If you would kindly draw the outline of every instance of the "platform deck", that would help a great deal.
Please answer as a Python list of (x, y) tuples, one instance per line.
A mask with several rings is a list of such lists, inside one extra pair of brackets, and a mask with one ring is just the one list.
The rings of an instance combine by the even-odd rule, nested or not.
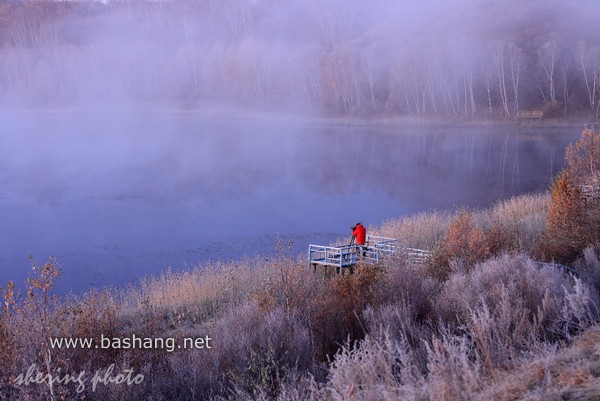
[[(318, 265), (334, 267), (337, 273), (343, 273), (344, 269), (348, 269), (351, 273), (354, 266), (360, 261), (365, 261), (371, 263), (379, 262), (383, 258), (393, 255), (398, 249), (398, 239), (379, 236), (367, 235), (367, 240), (364, 246), (353, 244), (335, 246), (309, 245), (308, 257), (310, 265), (315, 269)], [(428, 251), (412, 248), (402, 248), (409, 259), (415, 263), (424, 263), (432, 255)]]

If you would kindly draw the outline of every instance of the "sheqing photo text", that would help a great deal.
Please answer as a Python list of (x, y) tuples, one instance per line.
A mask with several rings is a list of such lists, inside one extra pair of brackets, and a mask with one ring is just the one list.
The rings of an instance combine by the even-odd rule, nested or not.
[(134, 335), (126, 337), (106, 337), (102, 334), (99, 339), (89, 338), (84, 337), (80, 338), (63, 337), (49, 338), (51, 348), (60, 349), (139, 349), (158, 350), (162, 349), (168, 352), (172, 352), (178, 349), (211, 349), (212, 345), (212, 338), (207, 335), (202, 337), (186, 337), (178, 339), (171, 337), (164, 338), (160, 337), (141, 337)]

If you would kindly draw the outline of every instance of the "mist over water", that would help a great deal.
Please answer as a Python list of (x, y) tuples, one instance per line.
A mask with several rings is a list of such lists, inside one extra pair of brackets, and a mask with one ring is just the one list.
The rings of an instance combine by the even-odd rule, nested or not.
[(326, 244), (348, 235), (350, 226), (360, 220), (369, 227), (403, 215), (463, 205), (482, 207), (516, 194), (545, 190), (556, 173), (561, 169), (566, 145), (578, 137), (581, 128), (556, 129), (511, 127), (433, 127), (387, 128), (297, 123), (281, 120), (216, 118), (181, 112), (61, 111), (4, 113), (0, 139), (0, 213), (3, 221), (0, 233), (0, 282), (23, 282), (30, 267), (29, 253), (42, 265), (51, 253), (56, 256), (64, 272), (56, 287), (60, 292), (81, 292), (90, 287), (127, 284), (146, 274), (191, 267), (210, 260), (228, 260), (257, 255), (268, 257), (276, 252), (278, 241), (293, 242), (293, 256), (304, 254), (309, 243)]
[(408, 116), (474, 119), (511, 119), (524, 110), (541, 110), (550, 118), (573, 118), (597, 121), (600, 117), (599, 99), (600, 47), (599, 3), (594, 0), (442, 0), (381, 0), (359, 1), (331, 0), (218, 0), (70, 2), (41, 0), (33, 2), (3, 2), (0, 7), (0, 105), (8, 107), (44, 107), (142, 103), (176, 104), (198, 109), (224, 104), (264, 110), (280, 110), (334, 116)]

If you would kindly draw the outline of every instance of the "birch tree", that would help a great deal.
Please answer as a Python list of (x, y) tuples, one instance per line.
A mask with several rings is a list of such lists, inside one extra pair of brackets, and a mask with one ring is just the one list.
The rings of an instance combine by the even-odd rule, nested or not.
[(555, 41), (549, 41), (540, 47), (538, 54), (539, 54), (539, 61), (545, 77), (550, 102), (556, 102), (556, 67), (559, 51), (559, 47)]
[(506, 60), (505, 47), (505, 43), (501, 41), (493, 43), (491, 49), (491, 53), (498, 81), (498, 87), (501, 99), (503, 112), (506, 116), (510, 117), (511, 115), (508, 105), (508, 98), (506, 84), (506, 75), (505, 66)]
[(571, 72), (573, 69), (572, 62), (572, 58), (563, 53), (560, 57), (559, 64), (559, 70), (560, 82), (562, 85), (563, 111), (563, 113), (566, 117), (568, 113), (571, 101), (570, 100), (570, 91), (572, 84), (572, 76)]
[(600, 46), (591, 46), (583, 42), (579, 42), (577, 48), (577, 59), (581, 68), (583, 79), (587, 93), (587, 100), (592, 111), (596, 110), (598, 101), (598, 95), (600, 88)]
[(508, 46), (508, 53), (510, 70), (513, 93), (514, 105), (514, 110), (517, 114), (519, 110), (519, 97), (520, 81), (522, 69), (522, 63), (521, 63), (523, 51), (513, 43)]
[(358, 73), (358, 68), (359, 60), (356, 55), (342, 48), (337, 48), (322, 58), (320, 69), (322, 86), (324, 90), (322, 99), (326, 102), (327, 107), (344, 112), (349, 112), (358, 109), (361, 103), (361, 97)]

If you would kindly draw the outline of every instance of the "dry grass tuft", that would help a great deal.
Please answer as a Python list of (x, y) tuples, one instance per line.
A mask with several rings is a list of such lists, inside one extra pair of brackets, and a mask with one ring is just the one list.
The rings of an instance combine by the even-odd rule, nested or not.
[(170, 271), (161, 275), (144, 277), (138, 286), (131, 287), (119, 294), (118, 297), (123, 308), (123, 313), (135, 315), (142, 311), (162, 314), (173, 324), (196, 324), (219, 316), (232, 306), (246, 302), (265, 280), (268, 273), (263, 260), (257, 259), (243, 259), (243, 260), (224, 263), (218, 262), (200, 266), (188, 271), (174, 273)]
[(511, 239), (516, 242), (522, 250), (530, 249), (546, 227), (546, 220), (548, 212), (548, 203), (550, 198), (548, 193), (539, 193), (520, 196), (501, 201), (494, 205), (490, 210), (476, 213), (476, 219), (479, 225), (484, 229), (490, 229), (496, 222), (500, 222), (506, 227), (507, 231), (514, 233), (515, 237)]
[(544, 357), (531, 361), (527, 361), (520, 367), (513, 371), (505, 372), (494, 387), (488, 389), (480, 394), (481, 399), (492, 399), (502, 401), (527, 399), (534, 400), (562, 400), (566, 399), (589, 400), (597, 400), (600, 393), (600, 326), (594, 326), (583, 334), (569, 347), (562, 351), (549, 351)]
[(420, 213), (416, 215), (399, 218), (384, 222), (380, 228), (372, 230), (374, 234), (399, 239), (401, 245), (419, 249), (432, 250), (437, 248), (441, 243), (445, 237), (449, 226), (454, 218), (454, 213), (447, 211), (436, 211), (429, 213)]

